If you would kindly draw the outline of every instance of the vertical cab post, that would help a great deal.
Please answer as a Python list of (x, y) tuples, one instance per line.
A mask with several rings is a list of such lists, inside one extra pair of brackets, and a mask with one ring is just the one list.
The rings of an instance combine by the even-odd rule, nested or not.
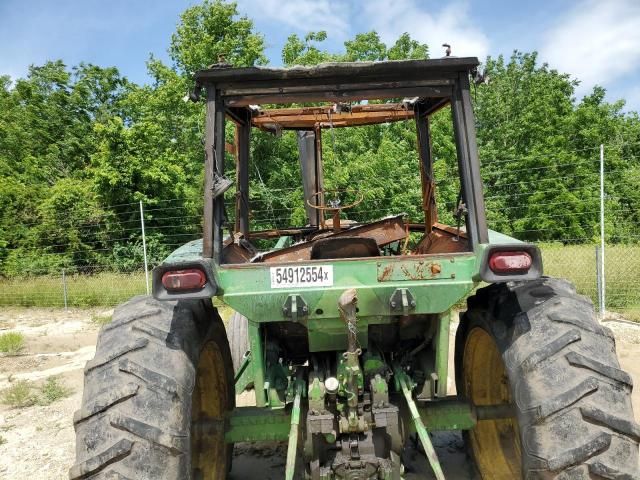
[(435, 188), (433, 173), (433, 163), (431, 147), (429, 119), (419, 102), (415, 107), (415, 117), (420, 163), (420, 171), (423, 199), (423, 207), (425, 218), (425, 233), (428, 235), (437, 219), (437, 213), (434, 188)]
[(237, 126), (237, 184), (236, 207), (236, 216), (238, 224), (238, 230), (245, 238), (249, 238), (249, 155), (250, 143), (251, 121), (251, 112), (248, 110), (244, 110), (244, 114)]
[(477, 152), (476, 132), (469, 90), (469, 83), (468, 72), (460, 72), (456, 80), (451, 101), (451, 107), (461, 183), (463, 198), (468, 212), (466, 218), (467, 232), (472, 246), (481, 243), (488, 243), (488, 234), (479, 160)]
[(305, 199), (305, 209), (309, 222), (310, 226), (323, 226), (324, 220), (323, 211), (312, 207), (308, 202), (313, 200), (317, 206), (323, 204), (323, 177), (321, 128), (315, 128), (312, 130), (304, 130), (298, 131), (298, 147)]
[[(322, 148), (322, 129), (318, 127), (314, 129), (315, 163), (315, 189), (317, 193), (322, 192), (324, 189), (323, 163)], [(317, 223), (321, 228), (325, 228), (324, 212), (316, 208)], [(320, 193), (316, 197), (318, 203), (315, 205), (324, 205), (324, 195)]]
[(318, 193), (317, 186), (317, 160), (316, 153), (315, 134), (313, 130), (302, 130), (297, 132), (299, 159), (301, 169), (304, 195), (304, 205), (308, 220), (310, 225), (316, 227), (319, 223), (319, 211), (307, 203)]
[(214, 203), (213, 194), (214, 172), (215, 168), (214, 161), (215, 156), (214, 149), (214, 138), (216, 90), (214, 85), (208, 84), (206, 87), (206, 116), (204, 157), (204, 195), (203, 218), (203, 258), (213, 258), (213, 248), (214, 226), (213, 221)]
[[(214, 175), (218, 178), (224, 177), (225, 163), (225, 115), (224, 104), (218, 91), (216, 92), (214, 106), (215, 111), (214, 122)], [(223, 245), (223, 225), (225, 221), (224, 198), (224, 194), (221, 193), (213, 199), (213, 258), (215, 263), (220, 264)]]
[(205, 143), (205, 178), (204, 185), (203, 258), (213, 258), (216, 263), (220, 263), (222, 247), (222, 225), (224, 221), (224, 198), (223, 193), (214, 198), (214, 187), (216, 180), (224, 175), (225, 140), (224, 136), (225, 118), (224, 106), (219, 92), (214, 85), (210, 84), (206, 86), (206, 120)]

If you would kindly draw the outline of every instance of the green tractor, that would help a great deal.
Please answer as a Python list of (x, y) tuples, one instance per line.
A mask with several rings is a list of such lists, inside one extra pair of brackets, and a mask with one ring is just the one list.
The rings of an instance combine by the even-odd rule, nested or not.
[[(112, 322), (100, 331), (95, 358), (87, 363), (82, 407), (75, 415), (77, 461), (70, 471), (70, 479), (120, 479), (217, 480), (232, 477), (232, 450), (236, 442), (288, 441), (285, 479), (340, 480), (398, 480), (404, 477), (403, 450), (410, 439), (418, 441), (431, 466), (425, 477), (446, 478), (430, 438), (431, 431), (460, 430), (481, 479), (637, 479), (640, 430), (631, 410), (631, 377), (619, 368), (612, 333), (597, 322), (592, 304), (565, 280), (543, 277), (539, 248), (487, 229), (470, 88), (479, 63), (475, 57), (444, 59), (331, 64), (290, 68), (235, 68), (220, 63), (197, 73), (193, 101), (206, 100), (204, 211), (204, 239), (181, 246), (153, 271), (153, 297), (139, 296), (116, 309)], [(333, 172), (323, 172), (322, 131), (394, 122), (414, 122), (422, 199), (418, 222), (400, 212), (383, 212), (373, 221), (358, 221), (355, 214), (366, 204), (364, 184), (335, 191), (323, 187)], [(254, 128), (277, 134), (292, 129), (297, 137), (303, 195), (299, 197), (305, 220), (282, 228), (253, 228), (249, 173), (262, 159), (253, 157), (249, 139)], [(431, 115), (445, 107), (450, 109), (460, 190), (454, 226), (440, 224), (432, 154)], [(449, 342), (453, 308), (468, 296), (455, 336), (454, 373), (449, 371)], [(212, 300), (213, 296), (236, 312), (226, 327)], [(248, 390), (255, 404), (236, 407), (236, 397)], [(225, 141), (226, 127), (235, 124), (235, 143)], [(378, 173), (387, 182), (403, 181), (388, 171)], [(455, 376), (456, 396), (446, 381)]]

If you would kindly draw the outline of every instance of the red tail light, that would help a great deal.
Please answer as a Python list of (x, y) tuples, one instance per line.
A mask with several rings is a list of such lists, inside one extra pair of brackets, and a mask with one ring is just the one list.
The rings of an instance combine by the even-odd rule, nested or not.
[(170, 291), (198, 290), (203, 288), (207, 282), (206, 274), (201, 270), (197, 269), (185, 269), (185, 270), (166, 271), (162, 277), (162, 283), (165, 288)]
[(495, 274), (522, 274), (528, 272), (532, 265), (532, 258), (529, 253), (522, 251), (498, 251), (491, 254), (489, 261), (489, 267)]

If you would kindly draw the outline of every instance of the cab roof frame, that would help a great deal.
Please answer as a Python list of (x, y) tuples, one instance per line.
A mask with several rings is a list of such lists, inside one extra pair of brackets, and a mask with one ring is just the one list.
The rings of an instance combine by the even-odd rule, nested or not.
[[(475, 131), (475, 123), (470, 96), (470, 75), (474, 74), (479, 64), (476, 57), (446, 57), (439, 59), (369, 62), (331, 63), (308, 67), (279, 68), (263, 67), (232, 67), (226, 64), (218, 64), (196, 73), (193, 98), (197, 101), (203, 89), (206, 95), (205, 167), (203, 257), (210, 258), (217, 264), (221, 263), (225, 220), (224, 195), (217, 193), (216, 186), (224, 181), (225, 161), (225, 118), (231, 118), (236, 124), (237, 198), (237, 210), (240, 214), (237, 229), (241, 234), (248, 234), (249, 208), (248, 204), (250, 131), (254, 124), (254, 117), (259, 116), (259, 105), (319, 102), (342, 104), (350, 101), (399, 99), (418, 97), (412, 106), (419, 140), (419, 150), (423, 191), (433, 179), (428, 116), (449, 103), (451, 107), (463, 200), (466, 208), (467, 232), (472, 246), (489, 242)], [(290, 124), (292, 130), (320, 130), (323, 124), (303, 129), (301, 125)]]
[(299, 66), (291, 68), (251, 67), (238, 68), (222, 64), (217, 64), (206, 70), (199, 71), (195, 76), (196, 88), (215, 86), (226, 107), (237, 107), (275, 103), (332, 102), (342, 102), (354, 100), (414, 97), (449, 97), (460, 71), (469, 72), (476, 69), (479, 63), (476, 57), (448, 57), (440, 59), (387, 61), (381, 62), (359, 62), (329, 63), (306, 67)]

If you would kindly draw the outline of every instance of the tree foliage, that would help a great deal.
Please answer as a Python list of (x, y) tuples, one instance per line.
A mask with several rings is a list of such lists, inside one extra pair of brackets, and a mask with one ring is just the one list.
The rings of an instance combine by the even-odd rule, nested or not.
[[(599, 145), (606, 144), (608, 191), (613, 192), (626, 186), (627, 178), (620, 173), (639, 161), (627, 148), (638, 141), (638, 115), (622, 113), (623, 102), (607, 103), (604, 98), (605, 90), (598, 86), (578, 103), (574, 99), (576, 81), (537, 62), (537, 55), (515, 52), (507, 62), (503, 57), (486, 59), (485, 70), (490, 83), (478, 86), (475, 97), (475, 106), (478, 129), (478, 140), (483, 167), (489, 214), (495, 228), (503, 231), (519, 233), (519, 237), (532, 240), (549, 240), (584, 241), (598, 236), (599, 182)], [(629, 222), (637, 222), (639, 205), (635, 203), (626, 216), (615, 215), (616, 230), (621, 233), (629, 228)], [(620, 158), (623, 151), (629, 152), (629, 158), (621, 163)]]
[(239, 16), (236, 2), (229, 3), (219, 0), (205, 0), (200, 4), (194, 5), (186, 9), (181, 15), (176, 31), (172, 36), (169, 52), (179, 72), (189, 75), (212, 64), (220, 62), (240, 66), (249, 66), (266, 63), (264, 40), (262, 35), (255, 33), (253, 29), (253, 22), (245, 16)]
[[(266, 64), (265, 40), (248, 17), (239, 15), (236, 4), (219, 0), (205, 0), (184, 10), (170, 43), (171, 66), (151, 57), (147, 64), (150, 82), (140, 86), (129, 81), (114, 68), (85, 64), (69, 67), (57, 60), (31, 67), (25, 78), (0, 77), (0, 274), (44, 273), (60, 269), (135, 268), (140, 260), (137, 202), (143, 200), (148, 209), (147, 220), (153, 230), (148, 240), (152, 258), (159, 259), (178, 244), (175, 238), (196, 238), (201, 230), (204, 104), (183, 101), (195, 71), (220, 61), (241, 67)], [(606, 143), (607, 236), (613, 241), (637, 240), (640, 221), (640, 122), (637, 114), (624, 112), (624, 102), (606, 102), (604, 89), (597, 87), (582, 99), (575, 99), (576, 80), (539, 62), (535, 53), (516, 52), (509, 58), (487, 58), (483, 66), (489, 81), (472, 87), (490, 226), (524, 239), (587, 242), (598, 235), (598, 145)], [(324, 130), (323, 145), (327, 188), (359, 188), (366, 200), (349, 215), (364, 220), (402, 211), (418, 221), (421, 215), (416, 135), (413, 121), (357, 128)], [(255, 131), (252, 146), (251, 200), (256, 209), (254, 220), (265, 227), (301, 223), (305, 217), (295, 135), (286, 132), (280, 137)], [(428, 58), (429, 48), (405, 33), (388, 46), (375, 31), (360, 33), (345, 42), (341, 53), (325, 49), (326, 31), (289, 36), (280, 54), (283, 66), (312, 65), (329, 61), (372, 61)], [(441, 221), (455, 222), (452, 214), (458, 196), (457, 165), (450, 112), (444, 109), (431, 119), (434, 164)], [(161, 214), (169, 203), (180, 215)]]

